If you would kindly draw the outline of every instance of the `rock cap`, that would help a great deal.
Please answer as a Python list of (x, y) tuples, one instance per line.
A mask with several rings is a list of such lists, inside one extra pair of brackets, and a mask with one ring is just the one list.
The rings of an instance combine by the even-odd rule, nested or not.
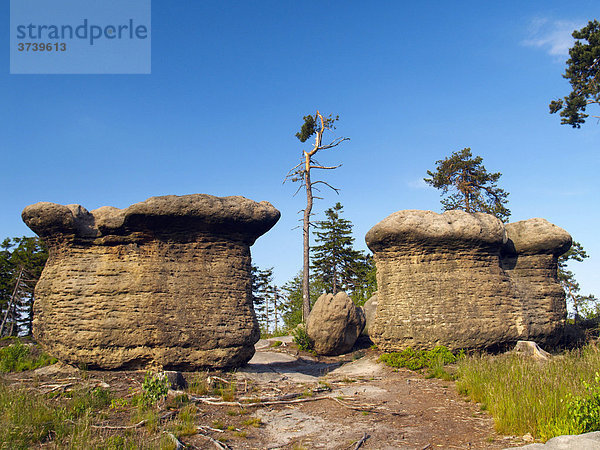
[(424, 210), (402, 210), (392, 214), (375, 225), (367, 234), (365, 239), (368, 246), (374, 253), (387, 247), (408, 242), (419, 242), (425, 245), (438, 245), (442, 243), (449, 245), (455, 243), (466, 242), (470, 245), (477, 243), (490, 245), (500, 245), (506, 242), (506, 238), (503, 223), (493, 215), (482, 213), (469, 213), (459, 210), (447, 211), (441, 214)]
[(243, 234), (252, 242), (261, 235), (267, 232), (280, 218), (280, 212), (269, 203), (265, 201), (258, 203), (240, 196), (218, 197), (205, 194), (192, 194), (180, 196), (172, 195), (153, 197), (124, 209), (105, 206), (90, 212), (80, 205), (63, 205), (46, 202), (40, 202), (26, 207), (22, 213), (23, 221), (42, 238), (57, 235), (72, 235), (82, 238), (95, 238), (108, 235), (122, 235), (135, 231), (170, 229), (178, 229), (194, 231), (211, 231), (237, 233)]
[(571, 247), (572, 239), (568, 232), (542, 218), (534, 218), (530, 219), (511, 223), (505, 225), (508, 240), (504, 248), (507, 253), (518, 254), (553, 254), (558, 256), (564, 253)]

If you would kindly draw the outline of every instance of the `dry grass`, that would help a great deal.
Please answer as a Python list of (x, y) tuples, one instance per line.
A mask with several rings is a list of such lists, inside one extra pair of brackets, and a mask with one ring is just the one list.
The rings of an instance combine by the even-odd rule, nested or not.
[(581, 349), (566, 352), (547, 361), (539, 362), (526, 358), (508, 354), (496, 356), (484, 355), (467, 357), (458, 362), (457, 387), (460, 393), (481, 404), (482, 409), (489, 410), (494, 418), (497, 431), (501, 433), (521, 435), (531, 433), (534, 437), (545, 441), (557, 435), (576, 433), (582, 431), (576, 420), (573, 404), (575, 398), (587, 399), (591, 393), (586, 385), (595, 386), (595, 375), (600, 369), (600, 351), (594, 346), (588, 346)]

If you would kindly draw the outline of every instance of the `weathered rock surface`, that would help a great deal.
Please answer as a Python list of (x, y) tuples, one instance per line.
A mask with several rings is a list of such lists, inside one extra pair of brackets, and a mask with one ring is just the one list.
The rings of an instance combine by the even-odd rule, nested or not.
[(349, 352), (353, 347), (365, 324), (365, 318), (362, 309), (356, 307), (347, 294), (339, 291), (335, 296), (331, 294), (323, 294), (316, 301), (308, 318), (306, 330), (309, 337), (314, 343), (314, 350), (320, 355), (337, 355)]
[(373, 323), (375, 318), (378, 301), (377, 292), (375, 292), (365, 303), (362, 308), (365, 315), (366, 322), (363, 330), (361, 334), (369, 336), (369, 327), (371, 327)]
[(530, 450), (596, 450), (600, 448), (600, 431), (581, 434), (582, 435), (564, 435), (555, 437), (549, 440), (544, 444), (539, 443), (531, 444), (520, 447), (520, 448)]
[[(570, 236), (563, 230), (541, 219), (536, 219), (506, 226), (498, 219), (488, 214), (451, 211), (440, 214), (429, 211), (407, 210), (394, 213), (373, 227), (366, 235), (366, 243), (373, 252), (377, 268), (378, 294), (377, 316), (369, 330), (370, 337), (382, 350), (393, 351), (408, 347), (432, 348), (437, 345), (445, 345), (452, 349), (465, 348), (482, 348), (513, 343), (520, 339), (546, 341), (554, 338), (562, 327), (565, 315), (564, 296), (556, 280), (556, 258), (570, 247)], [(535, 286), (534, 293), (530, 295), (529, 285)]]
[(507, 241), (502, 250), (501, 266), (509, 276), (517, 294), (523, 301), (521, 312), (522, 316), (523, 337), (529, 340), (546, 343), (551, 345), (560, 339), (567, 313), (564, 292), (557, 280), (557, 265), (558, 257), (569, 249), (572, 243), (571, 236), (564, 230), (542, 218), (535, 218), (506, 225)]
[(280, 213), (268, 202), (257, 203), (242, 197), (217, 197), (200, 194), (154, 197), (124, 209), (105, 207), (89, 212), (80, 205), (61, 205), (43, 202), (26, 207), (22, 215), (26, 224), (49, 245), (50, 256), (36, 290), (34, 334), (45, 349), (62, 361), (106, 369), (161, 366), (166, 369), (191, 370), (207, 367), (230, 367), (242, 365), (254, 355), (254, 344), (259, 338), (259, 329), (253, 310), (250, 280), (250, 245), (278, 221)]
[(546, 360), (550, 359), (552, 355), (545, 351), (536, 343), (532, 341), (517, 341), (513, 352), (521, 355), (530, 357), (537, 360)]

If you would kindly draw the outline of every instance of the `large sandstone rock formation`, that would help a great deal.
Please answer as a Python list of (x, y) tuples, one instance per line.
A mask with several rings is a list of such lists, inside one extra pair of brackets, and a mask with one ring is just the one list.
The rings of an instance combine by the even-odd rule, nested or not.
[(81, 206), (39, 203), (26, 207), (22, 215), (26, 224), (49, 244), (50, 256), (36, 289), (34, 335), (46, 350), (63, 361), (105, 369), (159, 366), (169, 369), (196, 369), (208, 367), (232, 367), (244, 364), (254, 355), (254, 344), (259, 338), (259, 329), (253, 310), (250, 280), (250, 245), (278, 221), (280, 214), (269, 202), (257, 203), (242, 197), (217, 197), (195, 193), (194, 195), (154, 197), (124, 209), (105, 207), (89, 212)]
[(564, 291), (557, 281), (557, 258), (571, 247), (571, 236), (564, 230), (542, 218), (535, 218), (506, 225), (507, 241), (502, 250), (501, 266), (509, 276), (517, 295), (522, 301), (521, 316), (522, 314), (523, 339), (552, 344), (558, 337), (563, 328), (567, 312)]
[(309, 337), (314, 343), (315, 352), (322, 355), (337, 355), (349, 352), (353, 347), (365, 324), (365, 317), (362, 309), (355, 306), (353, 302), (345, 292), (340, 292), (335, 295), (329, 294), (322, 294), (315, 303), (307, 321), (306, 330)]
[[(571, 238), (565, 231), (539, 218), (505, 226), (500, 220), (488, 214), (451, 211), (440, 214), (429, 211), (407, 210), (394, 213), (376, 225), (367, 233), (366, 243), (373, 252), (377, 268), (378, 294), (377, 316), (369, 332), (371, 338), (382, 350), (393, 351), (408, 347), (431, 348), (436, 345), (445, 345), (452, 349), (491, 347), (515, 342), (520, 339), (535, 340), (546, 343), (554, 339), (563, 327), (565, 316), (564, 295), (556, 280), (556, 258), (570, 247)], [(535, 234), (538, 240), (530, 239)]]

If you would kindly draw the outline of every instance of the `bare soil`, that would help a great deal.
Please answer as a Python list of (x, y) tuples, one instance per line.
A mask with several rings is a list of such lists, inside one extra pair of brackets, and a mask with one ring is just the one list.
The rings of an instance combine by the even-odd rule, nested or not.
[[(365, 345), (352, 353), (338, 357), (317, 357), (298, 350), (289, 337), (258, 341), (256, 355), (248, 366), (233, 372), (182, 373), (188, 384), (195, 380), (207, 381), (208, 386), (220, 378), (229, 382), (216, 381), (223, 386), (235, 385), (235, 399), (227, 395), (215, 396), (214, 391), (201, 394), (186, 392), (198, 407), (198, 433), (180, 437), (180, 442), (189, 448), (218, 448), (212, 439), (222, 442), (223, 448), (258, 449), (310, 449), (315, 448), (338, 449), (434, 449), (499, 449), (527, 444), (521, 437), (499, 435), (495, 432), (492, 418), (477, 405), (458, 395), (454, 382), (426, 378), (421, 374), (404, 369), (395, 370), (378, 362), (379, 352)], [(142, 371), (84, 371), (59, 364), (34, 371), (4, 376), (5, 382), (37, 389), (70, 389), (80, 384), (108, 387), (116, 397), (125, 398), (140, 390), (144, 375)], [(124, 409), (115, 408), (108, 412), (100, 426), (112, 427), (132, 426), (131, 414)], [(166, 411), (175, 408), (173, 400), (182, 391), (170, 391), (169, 398), (161, 407)]]

